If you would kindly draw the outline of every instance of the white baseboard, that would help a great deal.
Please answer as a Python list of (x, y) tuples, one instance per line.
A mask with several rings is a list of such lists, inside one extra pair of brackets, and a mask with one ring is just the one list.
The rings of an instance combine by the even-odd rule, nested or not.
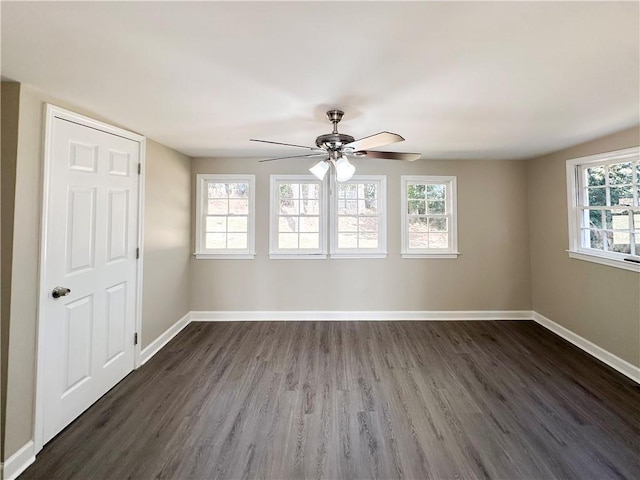
[(640, 368), (620, 358), (577, 334), (536, 312), (532, 312), (534, 321), (570, 342), (604, 363), (638, 383), (640, 383)]
[(13, 480), (28, 468), (35, 460), (35, 449), (34, 442), (30, 440), (14, 454), (5, 461), (2, 465), (0, 478), (4, 480)]
[(474, 320), (532, 320), (532, 311), (191, 311), (191, 321), (393, 321), (398, 320), (431, 321)]
[(170, 327), (162, 334), (150, 344), (141, 351), (141, 365), (143, 365), (168, 343), (172, 339), (191, 322), (191, 313), (188, 313)]

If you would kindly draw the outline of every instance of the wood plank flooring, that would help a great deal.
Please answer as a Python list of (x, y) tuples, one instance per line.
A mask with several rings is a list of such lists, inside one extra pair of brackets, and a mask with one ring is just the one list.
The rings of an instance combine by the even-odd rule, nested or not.
[(640, 478), (640, 386), (532, 322), (494, 322), (268, 322), (192, 323), (141, 369), (133, 372), (46, 446), (19, 479), (202, 479), (219, 478), (328, 479), (395, 478), (420, 479), (554, 479)]

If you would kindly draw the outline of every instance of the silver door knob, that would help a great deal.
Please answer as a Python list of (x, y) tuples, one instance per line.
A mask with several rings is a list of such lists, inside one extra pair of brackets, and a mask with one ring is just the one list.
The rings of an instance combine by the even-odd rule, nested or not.
[(52, 296), (55, 300), (56, 299), (60, 297), (69, 295), (72, 291), (70, 289), (65, 287), (57, 286), (52, 291)]

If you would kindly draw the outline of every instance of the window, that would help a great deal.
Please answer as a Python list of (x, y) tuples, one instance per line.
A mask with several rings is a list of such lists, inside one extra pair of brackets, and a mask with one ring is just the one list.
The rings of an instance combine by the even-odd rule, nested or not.
[(386, 257), (386, 177), (379, 175), (374, 176), (355, 176), (348, 182), (333, 182), (331, 202), (332, 223), (331, 246), (331, 256), (338, 258), (365, 258)]
[(402, 258), (456, 258), (459, 253), (457, 247), (456, 176), (401, 176), (402, 212)]
[(196, 258), (203, 259), (228, 258), (253, 258), (255, 254), (254, 224), (255, 194), (255, 175), (224, 175), (198, 174), (197, 179), (196, 233)]
[(311, 176), (281, 175), (271, 175), (270, 258), (297, 258), (301, 256), (308, 258), (326, 258), (327, 249), (326, 244), (326, 199), (324, 183)]
[(577, 258), (640, 272), (640, 147), (567, 160), (568, 203), (570, 244), (569, 253), (572, 258)]

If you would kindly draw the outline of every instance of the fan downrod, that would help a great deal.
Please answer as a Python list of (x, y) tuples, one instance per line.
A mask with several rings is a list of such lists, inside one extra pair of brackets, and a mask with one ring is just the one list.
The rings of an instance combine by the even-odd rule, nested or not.
[(337, 125), (341, 120), (345, 112), (337, 109), (326, 111), (326, 114), (329, 120), (333, 125), (333, 133), (319, 136), (316, 140), (316, 144), (319, 148), (323, 148), (329, 151), (335, 151), (340, 150), (342, 146), (354, 141), (353, 137), (349, 135), (338, 133)]

